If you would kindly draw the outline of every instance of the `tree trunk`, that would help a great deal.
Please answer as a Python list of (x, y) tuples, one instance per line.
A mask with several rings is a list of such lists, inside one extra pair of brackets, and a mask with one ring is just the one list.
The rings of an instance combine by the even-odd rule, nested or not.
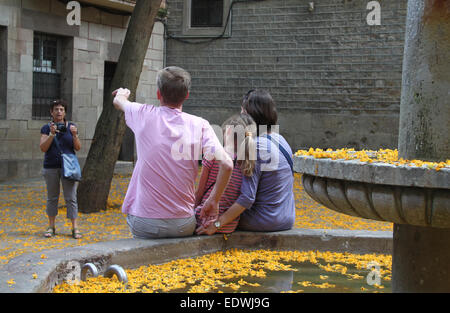
[(82, 174), (82, 180), (79, 185), (77, 195), (79, 211), (85, 213), (98, 212), (106, 207), (115, 165), (119, 154), (125, 130), (124, 114), (114, 108), (112, 91), (121, 87), (128, 88), (131, 92), (130, 101), (134, 101), (137, 87), (153, 29), (155, 18), (162, 0), (138, 0), (131, 17), (119, 59), (109, 92), (106, 93), (103, 104), (103, 110), (96, 126), (95, 132)]

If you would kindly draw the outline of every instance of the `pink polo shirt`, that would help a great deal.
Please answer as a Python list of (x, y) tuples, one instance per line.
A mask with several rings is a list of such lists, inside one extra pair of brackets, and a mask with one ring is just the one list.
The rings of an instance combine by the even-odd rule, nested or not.
[(125, 118), (127, 126), (135, 133), (137, 160), (122, 208), (123, 213), (146, 218), (186, 218), (194, 215), (195, 189), (194, 183), (198, 173), (198, 160), (202, 160), (202, 152), (211, 159), (217, 151), (222, 153), (223, 148), (209, 123), (205, 119), (185, 113), (178, 109), (174, 109), (164, 106), (159, 107), (151, 105), (136, 103), (131, 103), (125, 107)]

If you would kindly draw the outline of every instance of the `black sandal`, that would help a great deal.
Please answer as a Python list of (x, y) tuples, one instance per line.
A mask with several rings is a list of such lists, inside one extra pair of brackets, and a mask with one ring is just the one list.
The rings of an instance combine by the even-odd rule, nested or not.
[(45, 233), (44, 232), (44, 237), (49, 238), (50, 238), (56, 235), (55, 228), (56, 227), (48, 227)]
[(77, 228), (73, 228), (75, 229), (72, 229), (72, 237), (75, 239), (81, 239), (82, 237), (81, 233), (80, 232)]

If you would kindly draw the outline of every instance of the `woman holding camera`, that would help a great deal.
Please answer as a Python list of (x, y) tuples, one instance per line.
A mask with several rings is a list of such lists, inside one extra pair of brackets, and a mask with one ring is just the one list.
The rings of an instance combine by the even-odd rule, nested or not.
[[(52, 121), (41, 128), (40, 150), (45, 153), (43, 168), (43, 175), (45, 179), (47, 188), (47, 205), (46, 210), (49, 220), (49, 225), (44, 236), (48, 238), (55, 236), (55, 222), (58, 211), (58, 205), (60, 190), (60, 180), (62, 184), (64, 196), (67, 208), (67, 218), (71, 219), (72, 223), (72, 238), (79, 239), (82, 237), (78, 229), (77, 224), (78, 209), (76, 193), (77, 183), (78, 182), (66, 179), (62, 175), (62, 161), (61, 152), (74, 154), (81, 149), (81, 143), (78, 137), (78, 133), (76, 125), (67, 121), (65, 117), (67, 109), (67, 103), (63, 100), (56, 100), (51, 103), (50, 112), (52, 117)], [(54, 141), (57, 139), (60, 149)]]

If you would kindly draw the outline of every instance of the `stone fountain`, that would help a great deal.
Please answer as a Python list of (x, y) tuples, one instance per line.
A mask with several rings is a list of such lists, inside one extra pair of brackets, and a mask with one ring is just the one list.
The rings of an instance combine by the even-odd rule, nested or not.
[[(378, 163), (364, 163), (356, 161), (321, 159), (305, 156), (295, 157), (294, 167), (297, 172), (303, 173), (302, 180), (305, 190), (314, 200), (331, 209), (349, 215), (394, 223), (393, 244), (392, 288), (394, 292), (450, 292), (450, 168), (444, 168), (439, 171), (427, 168), (412, 167)], [(450, 0), (409, 0), (405, 42), (398, 150), (401, 158), (412, 160), (416, 159), (440, 162), (450, 158), (449, 132), (450, 116)]]

